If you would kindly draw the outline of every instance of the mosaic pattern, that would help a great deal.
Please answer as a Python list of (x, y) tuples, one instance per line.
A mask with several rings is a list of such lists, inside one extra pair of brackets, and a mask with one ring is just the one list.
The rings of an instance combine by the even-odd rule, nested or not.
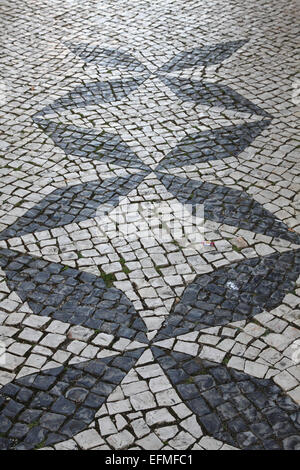
[(161, 77), (164, 83), (183, 101), (191, 101), (208, 106), (225, 108), (230, 110), (269, 117), (263, 110), (246, 99), (226, 85), (221, 85), (213, 83), (184, 79), (165, 77)]
[(156, 348), (155, 355), (186, 404), (199, 418), (200, 423), (208, 434), (231, 445), (252, 450), (256, 449), (277, 450), (281, 447), (278, 441), (283, 439), (283, 445), (285, 449), (293, 448), (292, 440), (298, 441), (299, 433), (299, 407), (289, 398), (284, 395), (281, 389), (270, 380), (259, 379), (212, 362), (202, 361), (182, 353), (171, 353), (167, 360), (162, 350)]
[(261, 132), (265, 128), (271, 123), (267, 119), (253, 123), (249, 123), (237, 126), (231, 126), (201, 133), (194, 133), (183, 139), (164, 159), (158, 167), (160, 169), (166, 169), (199, 163), (236, 156), (249, 146), (251, 143)]
[(201, 181), (197, 182), (180, 177), (161, 174), (158, 175), (168, 191), (175, 195), (180, 202), (194, 204), (204, 204), (205, 215), (207, 219), (232, 226), (237, 226), (243, 229), (263, 234), (267, 236), (286, 239), (287, 240), (299, 244), (299, 235), (295, 233), (290, 233), (287, 226), (279, 220), (278, 220), (260, 204), (251, 198), (247, 193), (234, 189)]
[(82, 221), (97, 216), (97, 210), (104, 205), (109, 206), (111, 209), (119, 204), (120, 197), (124, 196), (134, 189), (139, 182), (143, 179), (145, 173), (141, 175), (135, 175), (129, 178), (110, 178), (104, 181), (98, 180), (55, 190), (44, 198), (41, 202), (28, 211), (14, 224), (0, 234), (0, 239), (5, 239), (9, 237), (20, 236), (29, 233), (46, 230), (64, 225)]
[(102, 132), (97, 133), (91, 130), (78, 128), (74, 126), (61, 126), (53, 122), (37, 120), (38, 124), (46, 134), (50, 136), (56, 146), (60, 147), (67, 155), (71, 155), (117, 164), (118, 166), (143, 169), (147, 168), (135, 155), (126, 144), (122, 140), (118, 135)]
[(75, 325), (83, 325), (108, 334), (112, 334), (116, 337), (123, 337), (148, 342), (145, 333), (146, 329), (142, 320), (136, 313), (131, 304), (123, 293), (114, 288), (107, 288), (106, 284), (103, 279), (90, 274), (71, 269), (66, 270), (64, 266), (35, 259), (28, 256), (18, 254), (11, 251), (0, 252), (0, 266), (5, 269), (7, 282), (10, 289), (18, 293), (23, 302), (27, 302), (33, 313), (49, 317)]
[(167, 72), (172, 72), (188, 68), (199, 66), (205, 66), (218, 64), (229, 58), (234, 52), (244, 45), (248, 41), (242, 40), (237, 41), (231, 41), (214, 45), (210, 45), (200, 48), (196, 48), (190, 51), (184, 51), (178, 54), (168, 62), (161, 67), (160, 71)]
[(293, 291), (300, 273), (300, 252), (296, 251), (277, 255), (270, 255), (261, 259), (255, 258), (238, 263), (233, 263), (228, 267), (216, 270), (212, 273), (200, 276), (187, 287), (180, 301), (176, 306), (166, 321), (167, 326), (160, 331), (157, 338), (161, 339), (207, 328), (217, 326), (250, 318), (264, 311), (271, 311), (280, 305), (287, 293)]
[(95, 46), (87, 44), (70, 44), (66, 43), (66, 46), (69, 47), (72, 52), (77, 55), (83, 60), (87, 63), (95, 63), (107, 67), (118, 67), (125, 68), (129, 71), (133, 71), (139, 73), (148, 71), (146, 67), (132, 55), (118, 50), (101, 48), (100, 46), (96, 45)]
[[(134, 351), (111, 357), (89, 361), (72, 366), (47, 369), (40, 374), (27, 375), (1, 388), (1, 428), (5, 436), (0, 440), (2, 449), (34, 449), (42, 444), (53, 445), (79, 434), (91, 423), (100, 407), (141, 357), (145, 349), (137, 349), (138, 345), (147, 347), (146, 326), (122, 293), (113, 288), (107, 289), (103, 280), (89, 274), (70, 269), (65, 271), (63, 266), (36, 259), (7, 250), (1, 250), (0, 266), (5, 269), (8, 288), (18, 293), (21, 300), (27, 303), (34, 314), (72, 324), (92, 328), (97, 334), (93, 342), (114, 348), (120, 340), (126, 338)], [(170, 353), (151, 345), (150, 350), (185, 404), (199, 417), (200, 426), (211, 436), (230, 445), (248, 449), (293, 449), (299, 440), (299, 406), (269, 379), (262, 380), (215, 363), (200, 359), (203, 352), (197, 358), (175, 351)], [(264, 309), (271, 310), (281, 304), (285, 292), (292, 290), (299, 273), (299, 252), (289, 252), (282, 255), (250, 260), (220, 271), (211, 276), (203, 275), (195, 283), (188, 287), (182, 298), (182, 305), (178, 304), (154, 340), (158, 344), (166, 346), (165, 339), (208, 328), (217, 325), (225, 325), (259, 313)], [(286, 280), (284, 276), (289, 265), (295, 265), (295, 271), (289, 272)], [(187, 313), (180, 324), (181, 312)], [(205, 286), (208, 292), (205, 297)], [(225, 301), (222, 305), (222, 295)]]
[[(125, 353), (122, 357), (98, 359), (75, 365), (66, 369), (61, 367), (44, 371), (40, 374), (33, 374), (17, 380), (14, 384), (9, 384), (1, 390), (3, 402), (3, 396), (11, 398), (8, 405), (4, 407), (1, 413), (1, 430), (8, 433), (8, 438), (1, 438), (1, 448), (12, 447), (21, 450), (33, 449), (43, 441), (45, 441), (45, 445), (58, 443), (84, 430), (93, 419), (97, 411), (105, 400), (134, 364), (137, 358), (142, 354), (143, 350), (137, 350), (130, 353)], [(19, 420), (14, 419), (18, 416)]]
[(60, 110), (84, 107), (100, 103), (119, 101), (125, 98), (142, 84), (148, 77), (146, 77), (138, 80), (136, 79), (122, 81), (122, 80), (89, 83), (75, 88), (62, 98), (60, 98), (37, 114), (35, 118), (36, 120), (44, 115)]
[[(1, 162), (0, 203), (0, 449), (113, 450), (300, 449), (300, 396), (299, 241), (296, 112), (297, 99), (295, 14), (284, 2), (249, 2), (241, 7), (221, 0), (207, 6), (195, 0), (188, 5), (181, 0), (145, 2), (58, 1), (37, 10), (32, 1), (6, 6), (8, 15), (0, 20), (9, 38), (4, 54), (0, 88), (1, 122), (4, 138), (0, 140)], [(119, 238), (117, 225), (107, 225), (107, 215), (114, 217), (122, 205), (152, 204), (204, 205), (205, 243), (184, 245), (171, 235), (165, 241), (141, 231)]]

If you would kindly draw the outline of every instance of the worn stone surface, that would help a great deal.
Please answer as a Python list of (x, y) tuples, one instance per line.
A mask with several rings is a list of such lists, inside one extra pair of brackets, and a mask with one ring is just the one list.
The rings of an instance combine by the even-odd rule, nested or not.
[[(113, 450), (140, 449), (153, 450), (300, 449), (300, 349), (299, 178), (296, 125), (299, 85), (297, 77), (297, 2), (251, 0), (246, 3), (169, 0), (144, 1), (106, 0), (38, 2), (3, 3), (0, 25), (4, 34), (0, 86), (0, 449)], [(198, 216), (191, 226), (191, 213)]]

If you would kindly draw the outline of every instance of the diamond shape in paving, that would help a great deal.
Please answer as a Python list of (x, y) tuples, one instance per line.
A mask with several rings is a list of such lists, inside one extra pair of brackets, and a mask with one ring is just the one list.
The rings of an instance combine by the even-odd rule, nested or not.
[(133, 190), (139, 182), (143, 180), (147, 172), (142, 172), (125, 178), (119, 177), (109, 178), (105, 180), (98, 180), (57, 189), (43, 198), (42, 201), (30, 209), (13, 224), (5, 230), (0, 233), (0, 239), (4, 240), (8, 238), (51, 229), (72, 223), (77, 223), (97, 216), (97, 211), (101, 205), (111, 209), (118, 206), (120, 198), (125, 196)]
[(180, 301), (174, 308), (157, 336), (156, 341), (194, 331), (221, 325), (250, 318), (265, 310), (270, 311), (280, 305), (286, 294), (293, 291), (300, 273), (300, 249), (280, 254), (276, 253), (262, 258), (255, 258), (231, 264), (227, 267), (215, 270), (211, 273), (198, 276), (192, 283), (187, 286)]
[(300, 245), (300, 236), (295, 232), (291, 232), (286, 225), (245, 192), (236, 189), (201, 181), (196, 181), (163, 173), (157, 172), (157, 176), (167, 189), (170, 192), (175, 195), (178, 200), (183, 203), (188, 203), (193, 205), (204, 204), (204, 213), (206, 219), (252, 231), (256, 233), (260, 233), (272, 237), (281, 238)]

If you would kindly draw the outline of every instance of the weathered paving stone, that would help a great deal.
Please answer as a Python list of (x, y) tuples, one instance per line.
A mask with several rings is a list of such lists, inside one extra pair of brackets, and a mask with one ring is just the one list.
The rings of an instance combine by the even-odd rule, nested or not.
[[(279, 449), (288, 445), (282, 443), (281, 438), (296, 436), (299, 431), (299, 426), (295, 420), (299, 412), (299, 406), (289, 398), (285, 394), (271, 379), (258, 379), (246, 374), (216, 363), (192, 357), (186, 354), (173, 352), (169, 353), (174, 362), (173, 366), (166, 367), (162, 361), (163, 353), (158, 347), (152, 348), (154, 356), (164, 369), (168, 377), (186, 404), (197, 416), (201, 428), (205, 430), (209, 435), (231, 445), (246, 449), (250, 449), (254, 446), (261, 449), (267, 448), (267, 442), (273, 440), (275, 448)], [(188, 378), (179, 383), (173, 382), (171, 372), (174, 368), (185, 371), (189, 366), (191, 362), (195, 365), (193, 374), (187, 374)], [(251, 409), (255, 410), (255, 413), (250, 413)], [(292, 441), (297, 446), (297, 440)], [(247, 409), (243, 403), (246, 402)]]
[[(80, 325), (111, 334), (118, 337), (118, 329), (122, 330), (126, 326), (132, 333), (132, 338), (147, 343), (146, 328), (141, 318), (137, 316), (135, 310), (125, 295), (116, 288), (108, 288), (103, 280), (99, 277), (73, 269), (66, 269), (61, 265), (36, 259), (27, 255), (18, 254), (9, 250), (0, 250), (0, 266), (6, 271), (7, 281), (11, 289), (17, 291), (22, 301), (27, 302), (35, 314), (48, 317), (75, 325)], [(47, 276), (41, 282), (39, 275)]]
[(181, 299), (169, 316), (155, 339), (157, 341), (207, 327), (212, 327), (246, 319), (260, 313), (264, 310), (270, 311), (282, 303), (283, 298), (288, 292), (293, 290), (300, 271), (300, 251), (296, 250), (280, 254), (274, 254), (261, 258), (255, 258), (237, 263), (233, 263), (228, 267), (222, 268), (211, 273), (198, 276), (195, 281), (187, 287)]
[(75, 436), (75, 441), (79, 444), (81, 448), (87, 450), (102, 444), (104, 443), (103, 439), (101, 439), (100, 435), (96, 432), (97, 431), (92, 429), (83, 432)]
[(125, 98), (142, 84), (148, 77), (147, 76), (142, 78), (136, 79), (119, 80), (103, 82), (94, 82), (88, 83), (82, 86), (76, 87), (66, 95), (55, 101), (49, 106), (45, 108), (36, 115), (34, 117), (35, 122), (39, 125), (41, 116), (55, 112), (56, 110), (78, 108), (100, 103), (118, 101)]
[(183, 69), (198, 66), (219, 64), (229, 57), (238, 49), (248, 42), (244, 40), (238, 40), (236, 41), (231, 41), (195, 48), (190, 51), (183, 51), (176, 55), (168, 62), (161, 67), (160, 71), (167, 72), (172, 72)]
[(122, 431), (116, 434), (114, 434), (107, 438), (107, 440), (112, 447), (112, 448), (116, 450), (120, 450), (128, 448), (130, 444), (134, 443), (134, 437), (129, 431), (125, 430)]
[(180, 98), (184, 101), (194, 101), (194, 102), (215, 107), (223, 107), (232, 110), (270, 117), (268, 113), (245, 98), (227, 86), (203, 81), (199, 81), (187, 79), (160, 76), (160, 79)]
[(272, 237), (281, 238), (299, 244), (300, 239), (298, 234), (288, 231), (288, 227), (246, 193), (239, 190), (206, 182), (189, 180), (178, 176), (168, 175), (158, 172), (156, 174), (168, 191), (175, 195), (180, 202), (194, 205), (203, 204), (205, 217), (209, 220), (225, 224), (234, 226)]
[[(273, 449), (300, 450), (299, 321), (299, 203), (298, 138), (296, 122), (298, 104), (296, 10), (282, 0), (236, 2), (164, 1), (88, 0), (80, 2), (58, 0), (51, 2), (6, 2), (0, 24), (6, 38), (2, 45), (0, 92), (1, 119), (0, 180), (0, 450), (79, 450), (132, 450)], [(204, 205), (204, 244), (185, 246), (170, 234), (164, 239), (149, 238), (145, 223), (136, 231), (135, 208), (150, 202), (160, 208), (170, 203), (182, 208)], [(116, 217), (120, 206), (133, 208), (130, 229), (125, 238), (119, 237), (119, 221), (107, 224), (108, 217)], [(175, 218), (176, 229), (183, 227), (182, 219)]]
[[(72, 126), (63, 126), (51, 121), (36, 119), (38, 125), (53, 141), (55, 145), (59, 147), (68, 155), (72, 155), (116, 164), (122, 166), (144, 170), (148, 169), (136, 156), (119, 135), (108, 133), (98, 132), (91, 130), (79, 128)], [(122, 179), (116, 187), (115, 192), (118, 188), (122, 187)]]
[(44, 198), (44, 199), (18, 219), (14, 224), (0, 234), (0, 239), (4, 240), (9, 237), (16, 236), (21, 236), (30, 233), (51, 229), (72, 223), (83, 221), (90, 218), (96, 217), (99, 207), (105, 204), (106, 211), (111, 210), (119, 204), (120, 196), (124, 196), (133, 189), (144, 178), (145, 172), (141, 175), (133, 175), (128, 178), (114, 178), (103, 181), (99, 180), (55, 190)]
[(124, 68), (138, 72), (144, 72), (148, 69), (138, 60), (132, 55), (128, 53), (118, 50), (106, 48), (96, 45), (90, 45), (86, 43), (79, 44), (71, 43), (67, 42), (66, 45), (73, 53), (77, 55), (83, 60), (88, 63), (98, 63), (103, 66), (114, 67), (118, 68), (119, 67)]
[(249, 146), (252, 141), (270, 124), (271, 120), (264, 120), (253, 123), (249, 123), (237, 126), (232, 126), (205, 132), (194, 133), (183, 139), (164, 159), (157, 168), (157, 170), (183, 166), (236, 156)]
[[(132, 366), (133, 354), (135, 362), (145, 350), (141, 349), (134, 352), (123, 353), (123, 357), (128, 359), (119, 371), (118, 381), (108, 373), (115, 370), (113, 366), (114, 357), (98, 359), (77, 364), (63, 368), (45, 370), (35, 374), (16, 379), (15, 383), (0, 388), (0, 397), (8, 397), (9, 401), (4, 401), (0, 407), (0, 413), (3, 435), (14, 438), (13, 443), (7, 440), (5, 445), (14, 448), (20, 446), (23, 442), (27, 449), (38, 447), (48, 439), (56, 443), (66, 440), (85, 430), (92, 421), (96, 413), (113, 389), (120, 383)], [(11, 397), (13, 388), (19, 387), (33, 393), (29, 404), (28, 397), (18, 394), (15, 401)], [(58, 397), (54, 390), (56, 385), (61, 382), (65, 384), (64, 392)], [(83, 441), (83, 447), (88, 448), (88, 440), (85, 434), (76, 441)], [(23, 404), (30, 408), (30, 416), (29, 411), (21, 412), (24, 408)], [(16, 424), (12, 426), (9, 417), (13, 417)], [(34, 427), (30, 428), (28, 424), (34, 422)], [(51, 433), (56, 432), (55, 440)], [(103, 387), (107, 384), (107, 388)]]

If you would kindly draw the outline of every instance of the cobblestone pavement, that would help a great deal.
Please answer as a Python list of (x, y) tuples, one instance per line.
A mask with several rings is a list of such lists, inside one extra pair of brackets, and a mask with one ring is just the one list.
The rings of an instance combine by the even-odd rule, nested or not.
[[(0, 82), (1, 125), (0, 240), (0, 449), (267, 449), (300, 449), (300, 281), (299, 170), (297, 166), (297, 116), (300, 82), (296, 75), (297, 7), (294, 1), (251, 0), (230, 2), (223, 0), (31, 0), (1, 1), (2, 40)], [(164, 208), (204, 206), (204, 243), (187, 243), (168, 230), (162, 240), (135, 219), (136, 208), (150, 203)], [(121, 207), (130, 208), (131, 231), (122, 238), (115, 223)]]

